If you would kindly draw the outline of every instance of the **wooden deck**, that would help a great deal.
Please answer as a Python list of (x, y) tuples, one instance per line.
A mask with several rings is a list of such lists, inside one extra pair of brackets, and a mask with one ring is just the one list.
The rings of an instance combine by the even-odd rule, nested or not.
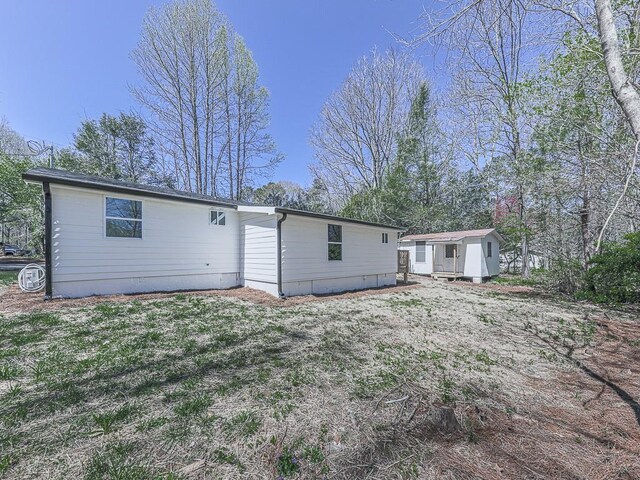
[(459, 272), (433, 272), (431, 275), (432, 278), (437, 279), (441, 278), (451, 280), (455, 280), (463, 277), (463, 273)]

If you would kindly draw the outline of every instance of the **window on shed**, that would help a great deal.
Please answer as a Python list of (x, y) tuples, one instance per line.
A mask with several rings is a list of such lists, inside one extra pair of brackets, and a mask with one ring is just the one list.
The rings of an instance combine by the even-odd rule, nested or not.
[(342, 260), (342, 226), (332, 224), (328, 224), (328, 260)]
[(414, 260), (418, 263), (424, 263), (426, 260), (426, 242), (424, 241), (416, 241), (416, 260)]
[(142, 201), (131, 200), (122, 198), (106, 197), (105, 202), (105, 233), (107, 237), (138, 238), (142, 238)]
[(445, 257), (448, 258), (454, 258), (455, 249), (455, 245), (451, 244), (447, 244), (445, 247)]
[(217, 225), (222, 226), (226, 225), (226, 216), (224, 211), (219, 211), (211, 210), (210, 213), (210, 224), (213, 225)]
[(382, 243), (388, 243), (388, 233), (382, 233)]
[(488, 241), (490, 242), (487, 242), (487, 257), (492, 257), (492, 242)]

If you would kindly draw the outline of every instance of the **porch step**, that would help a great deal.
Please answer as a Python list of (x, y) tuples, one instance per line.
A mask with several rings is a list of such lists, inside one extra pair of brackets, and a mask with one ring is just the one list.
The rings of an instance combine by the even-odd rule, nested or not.
[(460, 277), (452, 276), (446, 276), (440, 275), (434, 274), (436, 275), (432, 275), (432, 278), (437, 281), (447, 282), (452, 281)]

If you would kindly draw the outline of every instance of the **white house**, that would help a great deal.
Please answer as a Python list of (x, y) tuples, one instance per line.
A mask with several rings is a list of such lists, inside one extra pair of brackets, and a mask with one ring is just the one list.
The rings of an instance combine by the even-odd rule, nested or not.
[(409, 251), (409, 268), (412, 273), (423, 274), (449, 279), (466, 278), (478, 283), (484, 279), (499, 275), (500, 269), (499, 248), (504, 239), (493, 229), (435, 233), (431, 234), (408, 235), (399, 239), (398, 249)]
[(45, 235), (46, 295), (50, 297), (76, 297), (107, 294), (202, 289), (218, 289), (246, 286), (263, 290), (275, 296), (318, 294), (391, 285), (396, 283), (396, 240), (401, 228), (286, 208), (249, 205), (202, 195), (76, 174), (61, 170), (39, 168), (28, 171), (23, 177), (28, 182), (42, 184), (45, 197)]

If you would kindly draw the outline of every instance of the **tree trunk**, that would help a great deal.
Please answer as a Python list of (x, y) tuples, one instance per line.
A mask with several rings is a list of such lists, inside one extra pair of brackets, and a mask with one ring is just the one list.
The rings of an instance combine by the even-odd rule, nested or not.
[(627, 120), (631, 127), (636, 143), (628, 176), (623, 190), (615, 205), (606, 220), (600, 232), (597, 243), (597, 251), (601, 248), (603, 237), (609, 223), (620, 203), (625, 196), (635, 170), (640, 142), (640, 95), (629, 78), (624, 68), (615, 21), (610, 0), (595, 0), (596, 14), (600, 39), (602, 47), (605, 65), (612, 89), (612, 94), (624, 113)]
[(600, 39), (603, 51), (605, 65), (612, 88), (612, 93), (615, 99), (622, 109), (631, 127), (636, 140), (640, 140), (640, 95), (631, 82), (625, 71), (620, 50), (618, 36), (610, 0), (595, 0), (596, 14)]
[(586, 187), (583, 192), (582, 201), (582, 207), (580, 210), (580, 218), (583, 254), (583, 268), (586, 270), (591, 256), (590, 247), (590, 197), (588, 189)]

